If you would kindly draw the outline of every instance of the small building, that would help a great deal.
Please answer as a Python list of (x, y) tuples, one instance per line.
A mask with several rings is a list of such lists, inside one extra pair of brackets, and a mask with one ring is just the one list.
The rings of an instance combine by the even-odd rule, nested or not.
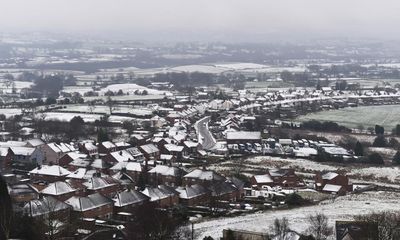
[(349, 180), (348, 176), (347, 176), (333, 172), (328, 172), (324, 174), (318, 173), (317, 173), (315, 177), (315, 186), (316, 190), (329, 193), (334, 193), (340, 195), (344, 195), (348, 192), (351, 192), (353, 188), (352, 184), (349, 184)]

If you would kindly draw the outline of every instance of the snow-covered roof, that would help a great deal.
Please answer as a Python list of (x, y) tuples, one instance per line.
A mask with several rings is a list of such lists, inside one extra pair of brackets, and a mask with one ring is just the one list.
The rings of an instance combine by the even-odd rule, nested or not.
[(158, 165), (149, 171), (149, 173), (153, 173), (160, 174), (166, 176), (178, 176), (183, 173), (183, 172), (184, 171), (177, 167), (173, 167), (162, 165)]
[(76, 191), (76, 189), (72, 188), (70, 185), (65, 182), (61, 181), (56, 181), (58, 182), (51, 183), (45, 188), (40, 192), (43, 193), (43, 194), (56, 196), (65, 194), (70, 193)]
[(69, 208), (69, 207), (70, 206), (63, 202), (58, 200), (51, 196), (44, 196), (40, 199), (38, 199), (32, 200), (25, 204), (22, 211), (30, 216), (36, 217), (34, 216), (39, 216), (50, 213), (50, 212), (54, 212), (62, 210)]
[(327, 180), (331, 180), (338, 176), (338, 174), (333, 172), (329, 172), (327, 173), (326, 173), (322, 175), (322, 179)]
[(91, 177), (91, 178), (87, 180), (87, 181), (83, 183), (87, 188), (91, 190), (95, 190), (105, 188), (116, 184), (114, 183), (109, 183), (109, 182), (104, 179), (106, 178), (98, 177)]
[(50, 165), (43, 165), (41, 166), (36, 168), (30, 171), (29, 173), (32, 174), (49, 175), (54, 176), (66, 176), (70, 174), (71, 172), (64, 168), (60, 166), (56, 165), (48, 166)]
[(254, 175), (254, 178), (256, 182), (260, 184), (265, 183), (272, 183), (273, 181), (270, 175), (269, 174), (266, 174), (262, 175)]
[(179, 197), (183, 199), (190, 199), (207, 194), (209, 191), (205, 188), (202, 186), (198, 184), (193, 185), (184, 187), (179, 187), (175, 189), (179, 194)]
[(150, 198), (149, 197), (142, 193), (138, 191), (132, 190), (128, 190), (126, 191), (120, 192), (113, 197), (112, 199), (114, 202), (114, 206), (119, 207), (121, 207), (129, 205), (146, 201)]
[(174, 144), (165, 144), (164, 146), (167, 151), (172, 152), (182, 152), (184, 148), (183, 146), (179, 146)]
[(326, 184), (322, 190), (324, 191), (331, 192), (335, 192), (337, 193), (342, 187), (341, 185), (327, 184)]
[(112, 167), (110, 169), (115, 171), (115, 170), (119, 171), (125, 168), (128, 172), (129, 171), (141, 172), (142, 170), (141, 164), (137, 162), (119, 162)]
[(184, 177), (187, 178), (194, 178), (202, 180), (213, 180), (220, 181), (225, 180), (223, 179), (225, 178), (218, 174), (213, 171), (202, 170), (200, 169), (196, 169), (191, 172), (185, 175)]
[(104, 147), (107, 149), (115, 148), (117, 146), (115, 144), (110, 141), (106, 141), (101, 143), (103, 146)]
[(146, 144), (139, 147), (143, 150), (141, 151), (143, 151), (148, 154), (156, 153), (160, 151), (159, 150), (154, 144)]
[(147, 187), (141, 192), (144, 194), (149, 197), (151, 202), (156, 201), (167, 198), (174, 195), (179, 194), (172, 188), (164, 185), (160, 185), (157, 187)]
[(229, 140), (260, 140), (261, 138), (261, 134), (260, 132), (244, 131), (239, 131), (235, 132), (227, 132), (227, 134), (226, 138)]
[(35, 148), (31, 147), (10, 147), (10, 150), (16, 155), (29, 156), (33, 155), (32, 154), (35, 150)]
[(80, 197), (74, 196), (69, 199), (64, 202), (72, 207), (75, 212), (76, 211), (82, 212), (103, 206), (108, 204), (112, 204), (111, 200), (98, 193), (93, 194), (89, 195), (86, 197)]

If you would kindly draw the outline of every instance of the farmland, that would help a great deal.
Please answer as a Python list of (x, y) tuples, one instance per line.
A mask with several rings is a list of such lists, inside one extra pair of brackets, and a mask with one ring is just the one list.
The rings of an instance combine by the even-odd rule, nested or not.
[(400, 123), (400, 106), (396, 105), (387, 105), (383, 106), (366, 106), (354, 108), (348, 108), (337, 110), (332, 110), (319, 112), (305, 115), (296, 119), (299, 121), (317, 120), (320, 121), (333, 121), (337, 123), (351, 128), (355, 128), (362, 124), (365, 128), (374, 126), (377, 124), (384, 126), (389, 131), (396, 126), (396, 124)]

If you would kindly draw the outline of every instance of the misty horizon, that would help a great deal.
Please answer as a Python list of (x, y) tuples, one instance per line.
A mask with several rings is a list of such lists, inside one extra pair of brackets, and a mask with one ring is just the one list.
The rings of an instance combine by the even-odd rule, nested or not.
[(102, 36), (112, 39), (146, 41), (224, 41), (233, 42), (288, 41), (307, 40), (324, 38), (395, 40), (400, 39), (400, 33), (396, 27), (400, 17), (397, 13), (400, 9), (400, 3), (390, 0), (382, 4), (372, 0), (362, 1), (358, 0), (349, 2), (344, 0), (334, 1), (320, 1), (316, 0), (302, 1), (267, 1), (257, 0), (251, 1), (225, 0), (213, 1), (209, 0), (195, 1), (169, 0), (133, 1), (122, 0), (117, 2), (88, 0), (83, 2), (62, 0), (58, 1), (42, 0), (25, 2), (20, 0), (14, 1), (2, 0), (0, 4), (5, 11), (0, 16), (0, 32), (25, 32), (38, 31), (57, 32), (89, 36)]

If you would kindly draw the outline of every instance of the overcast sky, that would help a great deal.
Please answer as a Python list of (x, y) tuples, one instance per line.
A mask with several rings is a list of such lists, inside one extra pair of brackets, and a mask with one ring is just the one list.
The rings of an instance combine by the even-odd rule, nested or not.
[(287, 38), (308, 38), (335, 37), (400, 39), (400, 1), (396, 0), (246, 0), (117, 0), (0, 0), (0, 31), (51, 31), (72, 33), (105, 34), (111, 33), (121, 36), (129, 36), (139, 40), (156, 38), (160, 39), (175, 40), (179, 39), (186, 40), (200, 40), (253, 41)]

